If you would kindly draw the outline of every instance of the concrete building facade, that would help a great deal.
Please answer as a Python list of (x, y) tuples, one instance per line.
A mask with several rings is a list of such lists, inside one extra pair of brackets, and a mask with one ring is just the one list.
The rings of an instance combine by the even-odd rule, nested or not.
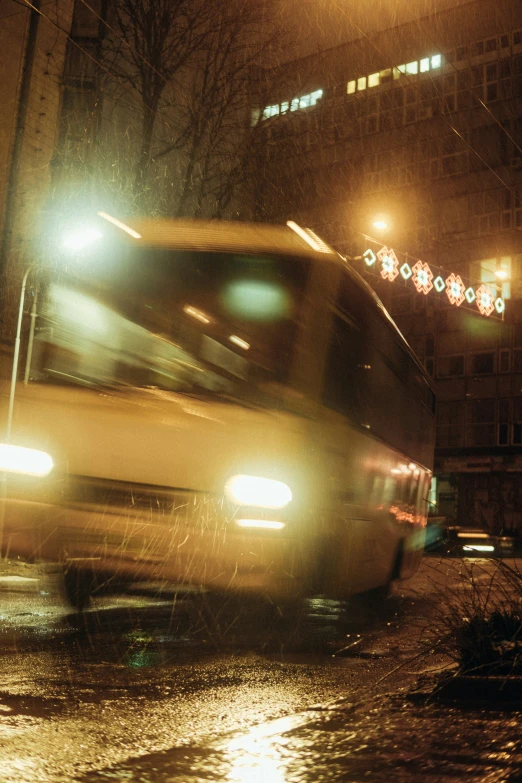
[[(522, 4), (520, 0), (478, 0), (371, 36), (292, 63), (267, 75), (272, 90), (268, 105), (260, 107), (263, 156), (256, 198), (257, 217), (273, 220), (293, 219), (310, 227), (353, 261), (378, 293), (434, 379), (438, 401), (436, 468), (438, 513), (466, 527), (480, 527), (496, 532), (522, 531)], [(376, 218), (388, 225), (387, 233), (375, 227)]]

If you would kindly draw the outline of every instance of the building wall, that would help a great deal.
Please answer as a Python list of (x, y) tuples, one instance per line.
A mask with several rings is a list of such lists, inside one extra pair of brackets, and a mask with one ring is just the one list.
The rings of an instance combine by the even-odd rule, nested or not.
[(0, 181), (0, 232), (3, 228), (6, 192), (6, 185), (9, 174), (9, 167), (12, 149), (17, 110), (17, 105), (23, 54), (29, 16), (14, 0), (7, 0), (0, 9), (0, 83), (0, 102), (2, 109), (0, 116), (0, 170), (2, 174)]
[[(354, 262), (376, 289), (434, 379), (439, 402), (437, 470), (455, 490), (453, 505), (445, 495), (445, 513), (467, 525), (487, 524), (479, 502), (469, 500), (478, 487), (468, 478), (478, 470), (495, 477), (479, 491), (493, 495), (499, 481), (510, 485), (521, 478), (522, 430), (522, 22), (521, 0), (478, 1), (370, 36), (314, 57), (305, 58), (272, 75), (275, 90), (260, 132), (265, 135), (265, 174), (258, 200), (258, 216), (274, 220), (294, 219), (313, 228), (338, 249), (356, 258), (367, 248), (394, 247), (401, 263), (420, 259), (444, 277), (455, 271), (474, 292), (484, 281), (495, 287), (495, 295), (506, 294), (506, 312), (484, 318), (475, 303), (452, 307), (445, 295), (417, 293), (409, 280), (383, 281), (378, 267)], [(388, 234), (377, 235), (371, 221), (378, 212), (390, 216), (392, 225)], [(298, 108), (291, 100), (321, 89), (323, 94), (314, 106)], [(495, 278), (495, 268), (507, 264), (509, 291)]]
[[(18, 298), (18, 281), (24, 267), (34, 259), (34, 231), (47, 197), (51, 180), (51, 163), (55, 150), (61, 99), (62, 80), (68, 33), (70, 29), (74, 0), (60, 0), (41, 4), (41, 16), (17, 3), (7, 0), (2, 7), (3, 16), (0, 20), (0, 50), (4, 53), (1, 60), (2, 75), (0, 91), (6, 111), (2, 113), (0, 128), (0, 162), (2, 173), (0, 188), (0, 221), (2, 241), (2, 274), (7, 283), (3, 285), (3, 308), (2, 341), (11, 342), (13, 335), (13, 320)], [(28, 70), (30, 80), (25, 109), (25, 121), (21, 127), (17, 126), (22, 106), (20, 100), (22, 81)], [(29, 35), (31, 13), (36, 15), (37, 25), (33, 45)], [(33, 48), (32, 66), (28, 69), (28, 54)]]

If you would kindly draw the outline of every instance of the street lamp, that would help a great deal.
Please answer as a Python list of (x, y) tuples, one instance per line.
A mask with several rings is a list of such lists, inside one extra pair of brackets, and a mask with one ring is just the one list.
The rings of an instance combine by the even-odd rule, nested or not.
[[(5, 442), (9, 443), (11, 437), (12, 423), (16, 385), (18, 370), (21, 332), (25, 294), (28, 276), (34, 268), (32, 264), (26, 270), (23, 277), (20, 296), (16, 335), (15, 339), (12, 371), (10, 387), (8, 410)], [(31, 324), (34, 325), (34, 318)]]
[(379, 231), (385, 232), (389, 230), (392, 222), (388, 214), (383, 213), (379, 213), (374, 215), (372, 219), (372, 226)]

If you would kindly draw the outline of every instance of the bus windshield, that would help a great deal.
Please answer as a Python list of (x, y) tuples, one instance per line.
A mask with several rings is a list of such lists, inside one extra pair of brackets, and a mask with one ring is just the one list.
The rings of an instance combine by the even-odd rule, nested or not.
[(96, 386), (149, 387), (178, 392), (252, 399), (254, 390), (269, 382), (288, 383), (310, 262), (306, 259), (277, 255), (266, 256), (218, 252), (187, 251), (160, 247), (126, 247), (103, 264), (94, 266), (95, 283), (86, 272), (82, 280), (62, 278), (46, 283), (38, 330), (35, 338), (31, 376), (34, 380)]

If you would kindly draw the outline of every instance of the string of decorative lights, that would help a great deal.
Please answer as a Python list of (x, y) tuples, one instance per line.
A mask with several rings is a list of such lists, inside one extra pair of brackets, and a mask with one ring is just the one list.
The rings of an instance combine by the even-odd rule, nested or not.
[(483, 283), (475, 287), (471, 285), (467, 286), (460, 275), (453, 272), (449, 274), (443, 270), (436, 267), (431, 267), (428, 263), (418, 260), (411, 266), (407, 260), (401, 264), (394, 250), (383, 245), (376, 253), (369, 247), (360, 257), (369, 268), (374, 267), (383, 279), (393, 283), (399, 276), (406, 282), (411, 281), (417, 292), (426, 296), (433, 292), (438, 295), (445, 293), (451, 305), (458, 307), (465, 301), (470, 305), (475, 304), (482, 316), (489, 316), (495, 311), (501, 316), (505, 310), (505, 301), (490, 285)]

